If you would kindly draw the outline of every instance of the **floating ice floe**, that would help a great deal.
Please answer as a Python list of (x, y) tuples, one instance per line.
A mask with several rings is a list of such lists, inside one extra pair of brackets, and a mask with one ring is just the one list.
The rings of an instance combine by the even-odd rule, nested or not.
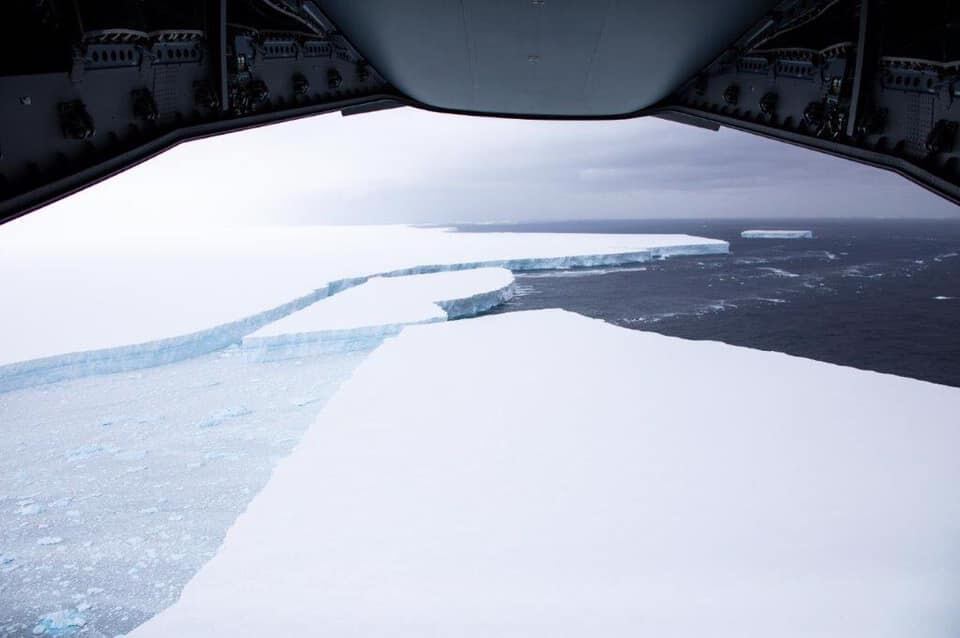
[(37, 539), (36, 544), (46, 546), (51, 545), (55, 545), (59, 544), (63, 542), (63, 538), (56, 536), (45, 536)]
[(774, 276), (780, 277), (791, 278), (796, 278), (801, 276), (799, 274), (790, 272), (779, 268), (773, 267), (760, 267), (756, 270), (767, 272)]
[(812, 230), (745, 230), (741, 232), (741, 238), (752, 239), (812, 239), (814, 236)]
[(48, 637), (55, 637), (71, 636), (77, 633), (85, 626), (87, 622), (85, 618), (80, 612), (75, 610), (66, 609), (46, 614), (40, 618), (39, 622), (35, 625), (32, 631), (33, 635)]
[(200, 428), (207, 428), (219, 426), (230, 420), (239, 418), (251, 414), (252, 410), (242, 405), (215, 409), (206, 416), (199, 420), (196, 425)]
[(20, 506), (16, 511), (16, 513), (22, 516), (30, 516), (38, 514), (42, 511), (42, 506), (39, 504), (34, 502), (30, 502)]
[(537, 311), (410, 327), (374, 351), (325, 407), (319, 418), (230, 530), (216, 556), (190, 580), (178, 601), (131, 633), (131, 638), (220, 635), (414, 636), (425, 633), (482, 638), (492, 635), (553, 636), (876, 636), (922, 638), (952, 636), (959, 616), (957, 547), (960, 426), (960, 389), (713, 342), (690, 341), (621, 328), (563, 311)]

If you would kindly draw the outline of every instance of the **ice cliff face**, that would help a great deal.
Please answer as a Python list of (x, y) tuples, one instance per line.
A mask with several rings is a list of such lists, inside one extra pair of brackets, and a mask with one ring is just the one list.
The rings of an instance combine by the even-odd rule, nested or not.
[(514, 275), (505, 268), (477, 268), (475, 269), (373, 278), (334, 297), (326, 299), (263, 328), (243, 338), (242, 350), (249, 359), (256, 361), (274, 360), (328, 353), (373, 349), (385, 338), (397, 334), (406, 325), (428, 323), (473, 316), (486, 312), (510, 299), (514, 293)]
[(470, 317), (486, 312), (508, 301), (514, 296), (515, 290), (514, 282), (511, 275), (510, 283), (501, 287), (461, 298), (437, 301), (437, 305), (441, 307), (446, 314), (448, 320)]
[(328, 296), (335, 285), (343, 285), (344, 282), (337, 282), (279, 306), (254, 315), (198, 332), (150, 342), (100, 350), (64, 354), (0, 366), (0, 392), (91, 375), (130, 371), (174, 362), (218, 350), (239, 342), (244, 335)]
[[(541, 256), (429, 263), (333, 280), (312, 291), (266, 310), (190, 333), (128, 345), (69, 353), (15, 362), (0, 366), (0, 392), (90, 375), (129, 371), (174, 362), (212, 352), (241, 342), (243, 338), (270, 324), (324, 299), (367, 282), (374, 277), (392, 277), (497, 267), (517, 272), (536, 270), (628, 265), (671, 256), (727, 253), (729, 249), (727, 242), (686, 236), (649, 236), (622, 236), (621, 245), (635, 244), (637, 250), (603, 253), (583, 253), (577, 238), (582, 237), (583, 246), (593, 245), (595, 237), (571, 235), (562, 237), (547, 236), (532, 243), (530, 251)], [(444, 301), (442, 307), (452, 319), (487, 310), (496, 299), (496, 293), (491, 298), (475, 298)], [(547, 240), (555, 245), (555, 256), (545, 255), (550, 249)], [(495, 253), (495, 246), (484, 250)]]

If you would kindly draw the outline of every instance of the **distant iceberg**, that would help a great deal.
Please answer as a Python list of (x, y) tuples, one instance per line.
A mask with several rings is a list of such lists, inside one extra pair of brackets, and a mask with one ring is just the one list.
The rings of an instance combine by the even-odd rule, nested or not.
[(741, 232), (741, 238), (750, 239), (766, 238), (767, 239), (812, 239), (814, 236), (812, 230), (745, 230)]

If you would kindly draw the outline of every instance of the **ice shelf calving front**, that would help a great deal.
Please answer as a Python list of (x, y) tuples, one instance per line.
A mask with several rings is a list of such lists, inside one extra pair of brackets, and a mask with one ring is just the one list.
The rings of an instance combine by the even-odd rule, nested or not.
[[(91, 375), (135, 370), (188, 359), (228, 347), (270, 323), (377, 276), (395, 276), (500, 266), (516, 272), (534, 269), (627, 265), (672, 256), (728, 253), (727, 241), (684, 235), (557, 233), (471, 233), (439, 228), (392, 226), (233, 228), (216, 234), (105, 236), (95, 234), (83, 239), (5, 235), (0, 242), (0, 294), (8, 307), (22, 310), (4, 315), (0, 332), (0, 392)], [(63, 322), (64, 308), (69, 307), (71, 321)]]
[(385, 338), (399, 333), (406, 325), (435, 322), (474, 316), (489, 311), (510, 299), (514, 293), (514, 277), (511, 271), (504, 268), (478, 268), (425, 274), (375, 278), (327, 298), (260, 329), (243, 339), (242, 348), (247, 357), (253, 360), (273, 360), (332, 352), (345, 352), (375, 347)]
[[(531, 637), (582, 636), (870, 636), (926, 638), (954, 636), (960, 614), (957, 551), (960, 426), (960, 389), (713, 342), (691, 341), (623, 328), (556, 309), (412, 326), (379, 347), (355, 371), (228, 533), (217, 555), (189, 582), (177, 603), (128, 635), (134, 638), (221, 635), (417, 636), (427, 634), (485, 638), (493, 634)], [(796, 402), (798, 389), (813, 400)]]
[(812, 239), (814, 236), (812, 230), (745, 230), (741, 232), (741, 238), (750, 239)]

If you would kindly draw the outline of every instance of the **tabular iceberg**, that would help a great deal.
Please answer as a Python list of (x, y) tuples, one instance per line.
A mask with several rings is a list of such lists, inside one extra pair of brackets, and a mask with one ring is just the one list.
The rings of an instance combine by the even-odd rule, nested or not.
[(812, 230), (745, 230), (741, 232), (741, 238), (754, 239), (812, 239), (814, 236)]
[[(205, 237), (117, 241), (105, 246), (85, 242), (37, 247), (19, 245), (13, 236), (0, 252), (0, 272), (17, 273), (0, 279), (5, 301), (20, 312), (4, 314), (0, 328), (0, 392), (89, 375), (133, 370), (183, 360), (240, 343), (244, 336), (314, 303), (374, 278), (495, 267), (516, 271), (632, 264), (669, 256), (728, 253), (729, 245), (725, 241), (682, 235), (610, 235), (519, 233), (458, 233), (440, 229), (397, 227), (332, 227), (235, 231), (216, 238)], [(76, 299), (77, 289), (98, 297), (96, 304), (88, 298)], [(183, 312), (157, 312), (162, 307), (179, 308)], [(71, 321), (61, 320), (69, 303)], [(92, 253), (73, 254), (82, 249)]]
[(372, 349), (385, 338), (399, 333), (406, 325), (435, 322), (474, 316), (487, 311), (509, 300), (514, 295), (514, 277), (511, 271), (504, 268), (479, 268), (426, 274), (378, 277), (323, 300), (266, 326), (243, 338), (242, 349), (250, 359), (260, 361), (314, 355), (324, 353)]
[[(956, 543), (960, 506), (957, 499), (960, 389), (712, 342), (695, 342), (621, 328), (562, 311), (538, 311), (411, 327), (376, 350), (352, 375), (228, 533), (219, 553), (189, 582), (178, 602), (128, 635), (134, 638), (219, 635), (516, 636), (865, 636), (952, 637), (960, 611)], [(795, 402), (798, 389), (817, 400)]]

